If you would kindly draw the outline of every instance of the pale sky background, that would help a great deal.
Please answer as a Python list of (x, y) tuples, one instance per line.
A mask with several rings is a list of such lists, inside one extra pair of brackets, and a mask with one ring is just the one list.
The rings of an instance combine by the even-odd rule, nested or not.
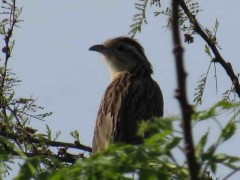
[[(76, 130), (80, 131), (81, 143), (91, 146), (96, 116), (102, 96), (110, 80), (108, 69), (100, 59), (98, 54), (87, 50), (90, 46), (104, 41), (109, 38), (128, 34), (133, 15), (139, 12), (133, 7), (137, 0), (89, 0), (81, 1), (71, 0), (65, 1), (53, 0), (49, 1), (31, 0), (17, 1), (18, 6), (24, 6), (21, 18), (25, 21), (20, 24), (21, 28), (15, 30), (14, 37), (16, 41), (13, 56), (9, 62), (10, 67), (23, 81), (20, 86), (16, 88), (17, 95), (22, 97), (33, 96), (38, 98), (38, 104), (45, 107), (47, 111), (52, 111), (53, 115), (43, 122), (34, 119), (31, 124), (41, 132), (45, 132), (45, 125), (48, 124), (54, 132), (61, 131), (61, 136), (58, 140), (69, 142), (74, 142), (73, 138), (69, 135), (70, 131)], [(179, 107), (173, 93), (176, 87), (175, 68), (172, 51), (172, 42), (171, 33), (164, 28), (166, 24), (166, 17), (162, 16), (154, 17), (153, 12), (159, 10), (155, 8), (149, 8), (147, 15), (148, 24), (143, 26), (142, 32), (136, 36), (145, 49), (146, 54), (154, 68), (154, 78), (159, 84), (163, 92), (165, 104), (165, 116), (178, 114)], [(220, 23), (218, 31), (218, 42), (222, 49), (221, 53), (225, 59), (231, 62), (237, 73), (240, 63), (238, 58), (240, 53), (239, 49), (240, 35), (239, 37), (240, 21), (239, 0), (213, 0), (209, 1), (203, 0), (200, 4), (202, 11), (198, 17), (203, 26), (212, 29), (217, 18)], [(189, 74), (188, 81), (189, 100), (192, 102), (195, 88), (200, 75), (206, 72), (210, 59), (204, 52), (204, 43), (202, 39), (195, 37), (195, 42), (191, 44), (184, 44), (185, 50), (186, 69)], [(217, 64), (218, 84), (219, 91), (216, 95), (213, 67), (211, 70), (207, 85), (203, 105), (199, 108), (206, 108), (212, 105), (220, 99), (224, 91), (230, 88), (231, 84), (222, 67)], [(210, 128), (212, 133), (211, 137), (217, 137), (216, 123), (201, 123), (194, 131), (196, 139)], [(231, 142), (221, 148), (221, 152), (240, 155), (239, 136), (236, 136)], [(228, 171), (224, 166), (218, 173), (218, 177), (225, 176)], [(162, 11), (170, 1), (162, 1)], [(16, 169), (8, 179), (17, 173)], [(240, 175), (230, 178), (239, 179)]]

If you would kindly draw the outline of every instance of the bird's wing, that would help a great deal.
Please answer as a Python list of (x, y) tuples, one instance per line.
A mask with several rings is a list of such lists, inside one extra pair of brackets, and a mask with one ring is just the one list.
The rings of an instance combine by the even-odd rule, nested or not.
[(150, 76), (146, 76), (148, 77), (134, 79), (129, 87), (127, 92), (123, 98), (122, 96), (122, 105), (121, 105), (117, 121), (116, 130), (114, 133), (114, 139), (118, 142), (123, 142), (127, 143), (136, 144), (142, 143), (142, 139), (136, 135), (138, 128), (139, 121), (144, 120), (148, 120), (154, 117), (158, 117), (163, 116), (163, 98), (161, 90), (157, 83)]
[(93, 153), (104, 149), (109, 146), (110, 142), (114, 142), (113, 132), (116, 130), (116, 126), (117, 120), (119, 116), (119, 111), (121, 107), (123, 97), (125, 96), (128, 85), (127, 74), (123, 74), (123, 75), (116, 79), (110, 84), (106, 90), (104, 95), (99, 109), (95, 127), (93, 141)]

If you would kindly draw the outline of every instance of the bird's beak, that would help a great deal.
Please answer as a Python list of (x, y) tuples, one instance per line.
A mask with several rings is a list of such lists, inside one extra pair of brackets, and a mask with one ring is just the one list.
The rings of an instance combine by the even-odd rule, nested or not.
[(106, 49), (107, 48), (102, 45), (94, 45), (90, 47), (89, 50), (91, 51), (95, 51), (101, 53), (103, 53)]

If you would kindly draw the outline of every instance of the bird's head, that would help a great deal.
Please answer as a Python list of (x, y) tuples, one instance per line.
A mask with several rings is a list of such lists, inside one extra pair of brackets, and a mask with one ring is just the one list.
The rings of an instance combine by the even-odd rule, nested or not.
[(142, 73), (152, 74), (152, 67), (146, 56), (145, 56), (143, 47), (135, 40), (131, 38), (127, 37), (117, 37), (117, 38), (106, 40), (103, 44), (95, 45), (89, 48), (89, 50), (94, 51), (101, 53), (109, 66), (113, 74), (114, 73), (118, 73), (124, 71), (134, 71), (136, 70), (141, 72)]

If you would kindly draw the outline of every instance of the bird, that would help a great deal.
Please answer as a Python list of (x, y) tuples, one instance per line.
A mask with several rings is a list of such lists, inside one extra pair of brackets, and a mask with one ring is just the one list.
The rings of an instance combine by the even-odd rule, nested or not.
[(110, 144), (121, 143), (137, 145), (142, 144), (144, 140), (144, 138), (137, 135), (139, 123), (143, 120), (150, 120), (156, 117), (162, 117), (164, 108), (163, 95), (158, 83), (152, 79), (153, 69), (151, 64), (144, 53), (144, 49), (137, 40), (126, 36), (119, 36), (121, 37), (112, 38), (107, 40), (102, 44), (93, 45), (88, 50), (100, 53), (110, 70), (111, 81), (104, 94), (98, 112), (93, 136), (92, 149), (93, 154), (104, 150), (109, 147)]

